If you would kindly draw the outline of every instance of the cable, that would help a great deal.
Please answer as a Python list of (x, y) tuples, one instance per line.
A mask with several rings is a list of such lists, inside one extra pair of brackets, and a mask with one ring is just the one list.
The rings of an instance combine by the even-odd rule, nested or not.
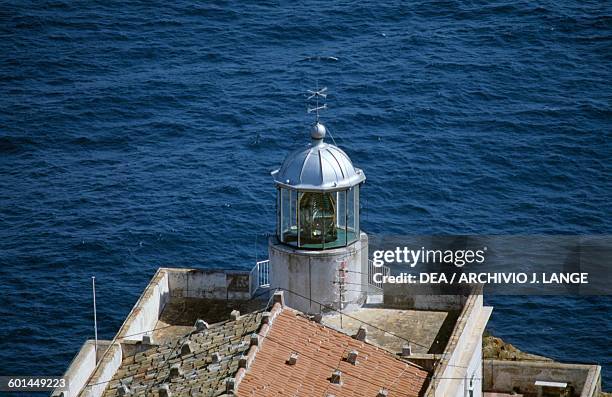
[[(354, 316), (347, 314), (340, 310), (333, 307), (320, 302), (290, 290), (281, 288), (277, 288), (277, 290), (288, 291), (286, 292), (291, 293), (301, 298), (309, 300), (325, 308), (343, 315), (347, 317), (360, 322), (380, 331), (384, 332), (387, 334), (407, 342), (412, 343), (418, 346), (429, 349), (430, 347), (408, 339), (404, 337), (395, 334), (380, 327), (373, 324), (367, 322)], [(355, 284), (354, 282), (349, 284)]]
[[(166, 357), (165, 358), (163, 363), (162, 366), (166, 365), (167, 362), (170, 357), (174, 355), (177, 346), (181, 346), (184, 342), (186, 336), (190, 335), (194, 332), (190, 330), (190, 332), (178, 338), (174, 346), (171, 350), (171, 354), (170, 354)], [(150, 384), (145, 387), (145, 390), (144, 395), (146, 396), (149, 390), (152, 385)], [(168, 373), (161, 384), (166, 383), (167, 380), (170, 375), (170, 373)]]
[[(322, 361), (315, 357), (298, 350), (296, 350), (291, 346), (273, 338), (269, 334), (265, 336), (258, 333), (258, 335), (262, 336), (265, 340), (268, 340), (274, 343), (300, 355), (310, 359), (317, 363), (321, 364), (331, 369), (337, 370), (338, 367), (335, 367), (326, 362)], [(415, 377), (422, 379), (449, 380), (461, 380), (466, 379), (463, 377), (437, 377), (429, 374), (426, 376), (420, 376), (414, 373)], [(357, 379), (370, 384), (377, 387), (384, 387), (367, 379), (351, 374), (346, 373), (346, 375)], [(412, 363), (403, 362), (409, 367)], [(476, 380), (481, 380), (484, 378), (473, 378)], [(405, 373), (406, 369), (405, 368), (401, 375)], [(343, 357), (341, 356), (340, 362)]]
[[(385, 329), (363, 320), (345, 313), (338, 309), (335, 309), (334, 307), (304, 296), (292, 290), (278, 288), (275, 290), (282, 290), (295, 295), (304, 299), (307, 299), (319, 305), (319, 306), (338, 313), (373, 328), (404, 341), (428, 349), (431, 347), (408, 339), (398, 335)], [(124, 336), (120, 338), (116, 338), (115, 341), (119, 341), (131, 337), (152, 332), (170, 327), (173, 325), (166, 325), (168, 326), (160, 327)], [(260, 293), (255, 295), (249, 299), (240, 303), (250, 302), (271, 291), (263, 291)], [(110, 346), (109, 346), (102, 357), (99, 362), (102, 362), (110, 350)], [(468, 368), (465, 366), (454, 365), (447, 362), (447, 366), (462, 368)], [(274, 295), (270, 294), (266, 307), (269, 307)], [(436, 356), (443, 358), (447, 353), (443, 353), (439, 355), (433, 354), (434, 360), (438, 358)], [(110, 381), (100, 382), (96, 384), (88, 384), (86, 387), (94, 386), (98, 384), (111, 382)], [(369, 286), (368, 284), (353, 283), (345, 283), (354, 285)]]
[(409, 364), (405, 364), (405, 368), (404, 369), (400, 375), (398, 375), (391, 385), (387, 386), (389, 387), (384, 387), (385, 390), (390, 390), (397, 382), (403, 375), (407, 370), (409, 366), (407, 365)]
[(328, 131), (333, 142), (335, 146), (339, 146), (338, 145), (335, 140), (333, 136), (330, 128), (326, 126), (327, 127), (325, 127), (327, 131)]
[[(338, 313), (349, 318), (357, 321), (368, 326), (383, 332), (387, 335), (392, 336), (404, 341), (427, 349), (431, 349), (431, 346), (424, 345), (406, 338), (398, 335), (392, 332), (368, 322), (351, 315), (347, 314), (340, 310), (333, 307), (317, 301), (317, 300), (312, 299), (291, 290), (281, 288), (277, 288), (274, 290), (279, 290), (286, 291), (295, 295), (301, 298), (309, 300), (325, 308)], [(437, 354), (433, 353), (433, 358), (437, 360), (437, 357), (443, 357), (448, 354), (446, 353)], [(461, 366), (449, 364), (446, 365), (461, 368), (468, 368), (465, 366)], [(355, 282), (350, 284), (356, 284)]]
[[(352, 319), (360, 322), (394, 337), (407, 342), (412, 343), (418, 346), (429, 349), (431, 347), (408, 339), (366, 321), (344, 313), (340, 310), (336, 309), (332, 306), (317, 301), (300, 294), (294, 291), (286, 289), (281, 289), (287, 292), (298, 296), (304, 299), (307, 299), (317, 304), (322, 308), (333, 311)], [(145, 334), (170, 327), (173, 325), (168, 325), (163, 327), (159, 327), (149, 330), (139, 332), (123, 336), (119, 338), (114, 338), (114, 342), (120, 341), (135, 336)], [(270, 291), (262, 291), (262, 292), (253, 296), (247, 300), (240, 301), (240, 306), (242, 306), (246, 303), (253, 301), (269, 292)], [(371, 284), (355, 283), (344, 282), (347, 284), (357, 285), (371, 287)], [(108, 353), (109, 353), (111, 344), (106, 350), (99, 362), (102, 362)], [(273, 296), (271, 293), (267, 306), (269, 306)], [(365, 274), (364, 272), (353, 271), (349, 271), (354, 273)], [(461, 367), (463, 366), (452, 365), (447, 363), (448, 366)], [(439, 357), (444, 357), (447, 353), (442, 353)], [(359, 251), (363, 251), (366, 247), (362, 247)], [(434, 359), (437, 359), (436, 354), (433, 354)], [(86, 386), (92, 386), (97, 384), (89, 384)]]
[[(175, 340), (168, 344), (174, 344), (174, 347), (172, 347), (171, 352), (161, 365), (158, 365), (159, 368), (165, 365), (169, 358), (173, 356), (178, 346), (183, 346), (184, 338), (191, 335), (197, 331), (189, 331), (189, 332), (180, 336)], [(84, 387), (90, 387), (111, 382), (113, 379), (109, 380), (85, 385)], [(212, 325), (217, 326), (225, 325), (228, 323), (224, 321)], [(253, 332), (247, 332), (240, 335), (240, 338), (251, 334)], [(123, 378), (117, 379), (121, 384), (124, 379), (126, 379), (131, 376), (127, 376)], [(145, 391), (145, 396), (148, 389), (150, 389), (148, 385)], [(256, 311), (252, 313), (256, 313), (264, 309)], [(271, 297), (268, 302), (270, 304), (272, 297)], [(168, 326), (161, 328), (166, 328), (170, 326)], [(269, 307), (269, 305), (265, 307)]]
[[(269, 335), (263, 336), (265, 335), (257, 334), (268, 340), (278, 345), (297, 353), (301, 356), (308, 358), (315, 362), (323, 365), (335, 371), (339, 368), (339, 365), (342, 360), (343, 356), (341, 356), (339, 361), (338, 366), (335, 367), (326, 362), (322, 361), (315, 357), (301, 351), (297, 351), (290, 346), (277, 340)], [(374, 386), (381, 387), (381, 385), (372, 382), (367, 379), (351, 374), (345, 374), (349, 376), (370, 384)], [(421, 379), (426, 379), (431, 378), (431, 375), (423, 376), (416, 376)], [(346, 348), (343, 350), (346, 351)]]
[[(164, 327), (155, 328), (150, 330), (132, 334), (124, 336), (120, 338), (116, 338), (112, 341), (119, 341), (130, 337), (148, 333), (167, 328), (175, 326), (173, 325), (162, 326)], [(248, 302), (253, 300), (259, 296), (261, 296), (265, 293), (268, 293), (268, 290), (254, 296), (248, 300), (243, 302)], [(89, 387), (94, 386), (112, 381), (112, 379), (110, 380), (97, 383), (93, 384), (88, 384), (84, 387)], [(101, 363), (106, 356), (106, 354), (110, 351), (111, 343), (98, 363)], [(265, 307), (269, 307), (272, 299), (273, 299), (273, 295), (271, 295)], [(184, 338), (184, 337), (193, 333), (191, 330), (189, 333), (182, 336), (179, 338)], [(227, 322), (225, 321), (217, 323), (219, 325), (224, 324)], [(96, 367), (92, 373), (92, 376), (96, 372), (97, 364)], [(174, 349), (171, 351), (174, 352)]]
[[(339, 367), (341, 363), (345, 353), (346, 352), (348, 348), (348, 344), (347, 343), (347, 347), (344, 348), (342, 353), (341, 354), (337, 364), (334, 370), (334, 373), (339, 370)], [(327, 396), (327, 392), (332, 383), (331, 381), (330, 381), (324, 392), (324, 396)], [(333, 372), (332, 375), (333, 377)]]
[[(335, 370), (339, 370), (338, 369), (348, 346), (344, 348), (343, 352), (336, 367), (334, 367), (311, 356), (300, 351), (295, 350), (293, 347), (276, 340), (269, 335), (264, 335), (256, 333), (263, 338), (286, 348), (301, 355)], [(437, 377), (429, 374), (424, 377), (413, 374), (421, 379), (440, 380), (444, 379), (453, 380), (462, 380), (465, 378)], [(177, 347), (183, 345), (181, 343), (186, 336), (193, 334), (193, 331), (192, 331), (178, 338), (175, 342), (172, 350), (173, 354)], [(402, 372), (388, 388), (390, 390), (405, 373), (409, 367), (411, 363), (404, 362), (406, 367)], [(345, 374), (377, 387), (381, 387), (382, 386), (355, 375)], [(113, 379), (110, 380), (87, 385), (84, 387), (90, 387), (111, 382)], [(145, 331), (133, 334), (120, 338), (115, 340), (124, 339), (127, 337), (145, 333), (151, 331)], [(274, 297), (272, 293), (268, 301), (266, 307), (270, 307), (270, 303)], [(149, 390), (152, 384), (146, 385), (145, 394)], [(121, 383), (125, 379), (129, 378), (129, 376), (116, 380)], [(163, 367), (172, 355), (169, 355), (164, 361)], [(288, 293), (293, 293), (299, 296), (301, 295), (287, 289)], [(166, 326), (155, 329), (161, 329), (170, 327), (171, 326)], [(482, 378), (473, 378), (477, 380), (482, 380)], [(241, 337), (243, 337), (247, 334), (242, 334)], [(326, 390), (328, 390), (329, 384)]]
[[(112, 342), (117, 342), (121, 341), (130, 337), (146, 334), (159, 330), (160, 330), (175, 326), (173, 325), (166, 325), (166, 326), (154, 328), (149, 330), (143, 331), (137, 333), (131, 334), (116, 338), (114, 338)], [(106, 350), (96, 365), (92, 373), (92, 377), (95, 374), (99, 363), (103, 362), (110, 350), (110, 348), (113, 344), (111, 342)], [(270, 291), (262, 291), (264, 292), (255, 295), (249, 299), (241, 302), (242, 304), (250, 302), (267, 293)], [(109, 383), (112, 379), (111, 380), (90, 384), (85, 385), (84, 387), (91, 387), (105, 383)], [(271, 294), (265, 307), (269, 307), (273, 296)], [(218, 323), (219, 324), (224, 323), (226, 321)], [(180, 337), (183, 338), (184, 336)]]

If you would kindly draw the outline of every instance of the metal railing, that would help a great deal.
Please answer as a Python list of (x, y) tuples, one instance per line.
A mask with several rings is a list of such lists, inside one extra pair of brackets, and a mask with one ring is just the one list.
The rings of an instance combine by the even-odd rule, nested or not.
[(250, 292), (252, 296), (258, 289), (263, 288), (269, 288), (270, 284), (270, 271), (269, 260), (264, 260), (262, 261), (258, 261), (252, 269), (250, 273)]
[[(390, 275), (390, 268), (386, 266), (378, 267), (374, 266), (373, 261), (368, 258), (368, 284), (382, 290), (383, 286), (382, 280), (381, 282), (375, 282), (374, 277), (375, 274), (382, 274), (383, 277)], [(383, 278), (379, 276), (379, 280)]]
[(256, 265), (258, 269), (258, 273), (259, 287), (264, 288), (269, 288), (270, 284), (270, 271), (269, 260), (264, 260), (256, 263)]

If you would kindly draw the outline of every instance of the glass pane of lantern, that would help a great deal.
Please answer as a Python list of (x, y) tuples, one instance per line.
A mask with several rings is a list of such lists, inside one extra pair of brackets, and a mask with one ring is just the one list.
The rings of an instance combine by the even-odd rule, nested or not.
[(347, 215), (347, 201), (346, 191), (340, 191), (336, 193), (337, 213), (337, 220), (338, 238), (335, 246), (343, 246), (347, 245), (347, 235), (346, 231)]
[(291, 241), (297, 245), (297, 195), (298, 195), (297, 191), (290, 190), (290, 208), (289, 217), (290, 215), (289, 223), (290, 229)]
[(280, 219), (281, 225), (280, 230), (281, 242), (287, 242), (287, 234), (290, 227), (289, 223), (290, 215), (290, 209), (289, 190), (281, 188), (280, 191), (281, 196), (280, 203)]
[(344, 229), (346, 225), (347, 218), (346, 217), (346, 191), (340, 191), (336, 193), (337, 213), (337, 225), (339, 229)]
[(297, 228), (297, 246), (302, 248), (303, 244), (302, 240), (303, 228), (301, 219), (300, 208), (300, 203), (304, 193), (302, 192), (297, 192), (296, 212)]
[(336, 214), (336, 197), (335, 193), (304, 192), (301, 196), (299, 202), (300, 243), (301, 246), (309, 248), (317, 248), (324, 247), (326, 243), (335, 242), (337, 239)]
[(277, 235), (282, 242), (281, 223), (281, 215), (280, 217), (281, 211), (281, 189), (277, 187), (276, 208), (276, 231)]
[(354, 207), (355, 217), (354, 225), (355, 233), (356, 233), (354, 238), (356, 241), (359, 237), (360, 229), (360, 200), (359, 196), (360, 190), (360, 185), (358, 185), (354, 187), (354, 201), (355, 209)]
[(296, 202), (297, 192), (292, 190), (281, 188), (281, 241), (289, 244), (296, 245), (297, 243), (297, 227)]
[(347, 234), (347, 240), (349, 243), (355, 240), (356, 233), (355, 228), (355, 194), (356, 186), (347, 191), (347, 226), (346, 230)]

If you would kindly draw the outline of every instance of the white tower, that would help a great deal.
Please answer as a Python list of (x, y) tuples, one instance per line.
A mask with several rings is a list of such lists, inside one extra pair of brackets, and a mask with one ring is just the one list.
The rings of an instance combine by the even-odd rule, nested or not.
[(272, 173), (277, 189), (277, 215), (276, 236), (269, 239), (270, 277), (271, 289), (283, 289), (287, 305), (306, 313), (322, 313), (335, 309), (349, 310), (363, 304), (366, 298), (368, 247), (368, 236), (359, 229), (359, 188), (366, 178), (362, 170), (354, 167), (347, 154), (336, 146), (324, 142), (327, 128), (317, 120), (311, 131), (311, 143), (305, 148), (289, 153), (280, 169)]

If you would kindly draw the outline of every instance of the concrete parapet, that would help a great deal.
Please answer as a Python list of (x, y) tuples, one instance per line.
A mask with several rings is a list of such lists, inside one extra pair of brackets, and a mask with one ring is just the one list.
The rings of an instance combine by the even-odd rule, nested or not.
[(94, 372), (81, 392), (81, 396), (90, 397), (99, 397), (101, 396), (116, 372), (120, 367), (123, 359), (122, 348), (119, 343), (113, 342), (104, 353)]
[(601, 367), (597, 365), (567, 364), (548, 361), (544, 362), (522, 361), (492, 360), (483, 360), (484, 382), (483, 387), (485, 391), (500, 392), (510, 392), (515, 391), (528, 396), (538, 396), (538, 390), (535, 381), (547, 381), (568, 383), (574, 390), (574, 397), (598, 397), (601, 390)]
[[(463, 392), (470, 387), (474, 391), (473, 395), (477, 397), (482, 395), (481, 379), (482, 347), (482, 335), (492, 311), (492, 308), (483, 306), (483, 296), (479, 294), (471, 294), (465, 298), (465, 303), (445, 348), (434, 370), (431, 382), (423, 396), (430, 397), (442, 397), (463, 396)], [(473, 385), (468, 386), (469, 382)]]
[(110, 380), (121, 364), (122, 357), (147, 349), (154, 345), (143, 342), (143, 335), (150, 335), (155, 328), (166, 305), (174, 298), (197, 298), (250, 300), (249, 281), (249, 272), (241, 271), (207, 270), (159, 268), (130, 312), (112, 341), (99, 342), (98, 364), (93, 356), (93, 342), (89, 341), (84, 344), (65, 374), (69, 381), (70, 390), (65, 393), (66, 397), (84, 396), (89, 397), (100, 397), (107, 386), (106, 382)]
[(165, 305), (167, 304), (170, 298), (168, 270), (160, 267), (134, 306), (121, 327), (115, 338), (121, 340), (125, 339), (138, 341), (142, 340), (143, 335), (153, 330)]
[[(68, 382), (69, 389), (63, 393), (65, 397), (76, 397), (85, 385), (92, 374), (96, 366), (95, 351), (95, 341), (91, 340), (87, 340), (73, 359), (64, 375)], [(98, 359), (102, 357), (104, 353), (112, 341), (104, 340), (98, 340)], [(55, 391), (52, 395), (60, 395), (60, 391)]]
[(240, 300), (247, 300), (251, 298), (250, 283), (250, 271), (224, 270), (219, 270), (213, 269), (209, 270), (191, 269), (164, 269), (168, 274), (168, 283), (170, 292), (172, 297), (191, 298), (217, 299)]

